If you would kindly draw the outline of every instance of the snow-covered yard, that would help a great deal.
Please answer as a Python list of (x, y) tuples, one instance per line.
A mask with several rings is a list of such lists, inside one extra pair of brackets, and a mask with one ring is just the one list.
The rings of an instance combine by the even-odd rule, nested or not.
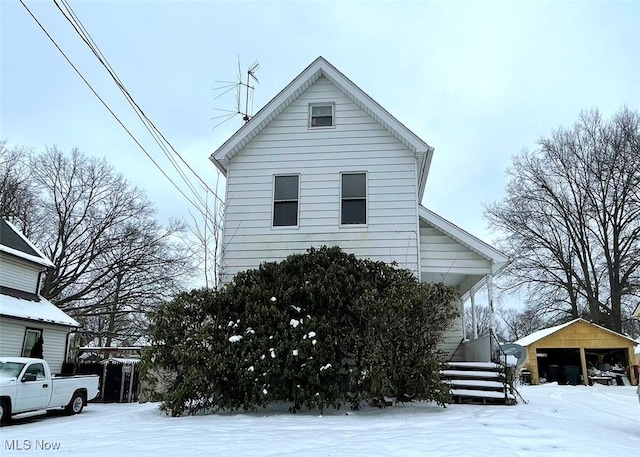
[(260, 413), (244, 413), (175, 418), (167, 417), (157, 409), (157, 404), (91, 404), (78, 416), (42, 416), (19, 420), (1, 429), (2, 444), (1, 455), (30, 455), (39, 453), (105, 457), (126, 456), (169, 456), (192, 457), (205, 455), (218, 456), (444, 456), (636, 456), (640, 447), (640, 405), (634, 387), (576, 386), (524, 386), (520, 390), (529, 403), (510, 407), (496, 406), (451, 405), (445, 409), (429, 404), (410, 404), (382, 410), (371, 408), (360, 411), (303, 412), (292, 416), (285, 409), (273, 408)]

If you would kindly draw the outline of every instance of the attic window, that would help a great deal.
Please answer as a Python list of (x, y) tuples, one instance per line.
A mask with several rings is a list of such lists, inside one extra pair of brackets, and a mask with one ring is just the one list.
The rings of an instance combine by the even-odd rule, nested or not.
[(334, 120), (334, 103), (329, 103), (327, 104), (314, 104), (310, 105), (310, 110), (309, 125), (311, 128), (324, 127), (332, 127), (335, 125)]

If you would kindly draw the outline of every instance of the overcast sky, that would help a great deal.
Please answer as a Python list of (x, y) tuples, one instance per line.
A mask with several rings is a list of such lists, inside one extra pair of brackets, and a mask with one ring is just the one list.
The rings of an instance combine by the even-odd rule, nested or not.
[[(238, 116), (215, 128), (222, 110), (235, 110), (235, 91), (216, 99), (224, 82), (237, 80), (239, 56), (243, 72), (254, 60), (260, 63), (253, 113), (263, 106), (320, 54), (436, 150), (422, 204), (487, 242), (493, 239), (482, 216), (483, 204), (503, 198), (506, 168), (513, 156), (561, 126), (570, 126), (583, 109), (597, 108), (608, 118), (623, 106), (640, 110), (640, 1), (567, 1), (563, 2), (491, 1), (458, 2), (448, 1), (309, 1), (305, 2), (235, 1), (89, 1), (67, 0), (141, 108), (198, 173), (213, 186), (217, 171), (207, 157), (243, 123)], [(71, 68), (18, 0), (1, 0), (1, 111), (0, 138), (8, 140), (10, 146), (24, 145), (38, 149), (53, 145), (67, 151), (75, 147), (89, 155), (104, 157), (135, 184), (145, 189), (159, 208), (162, 219), (187, 215), (188, 204), (172, 187)], [(99, 64), (51, 1), (23, 0), (100, 95), (169, 173), (168, 163)]]

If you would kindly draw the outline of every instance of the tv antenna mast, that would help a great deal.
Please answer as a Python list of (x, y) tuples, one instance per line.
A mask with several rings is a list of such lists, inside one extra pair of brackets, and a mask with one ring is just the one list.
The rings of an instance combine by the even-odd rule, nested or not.
[[(214, 128), (234, 117), (235, 115), (240, 114), (245, 124), (253, 117), (249, 110), (251, 101), (251, 109), (253, 109), (253, 95), (255, 88), (252, 83), (259, 83), (255, 73), (259, 70), (259, 63), (256, 61), (250, 65), (246, 72), (246, 82), (244, 82), (240, 64), (240, 60), (238, 56), (238, 78), (237, 82), (221, 81), (216, 82), (228, 84), (213, 90), (225, 90), (214, 98), (217, 99), (234, 89), (236, 90), (236, 111), (220, 109), (215, 110), (228, 113), (212, 118), (217, 119), (225, 118), (220, 122)], [(244, 91), (244, 107), (241, 99)]]

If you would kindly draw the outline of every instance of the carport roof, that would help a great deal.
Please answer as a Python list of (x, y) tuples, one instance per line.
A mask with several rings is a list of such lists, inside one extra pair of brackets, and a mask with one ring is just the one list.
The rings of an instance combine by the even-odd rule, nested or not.
[(545, 329), (533, 333), (514, 342), (516, 344), (526, 347), (562, 329), (570, 326), (577, 322), (581, 321), (598, 328), (607, 332), (626, 339), (633, 345), (638, 345), (638, 342), (624, 335), (618, 333), (596, 324), (592, 323), (580, 318), (570, 321), (570, 322)]

